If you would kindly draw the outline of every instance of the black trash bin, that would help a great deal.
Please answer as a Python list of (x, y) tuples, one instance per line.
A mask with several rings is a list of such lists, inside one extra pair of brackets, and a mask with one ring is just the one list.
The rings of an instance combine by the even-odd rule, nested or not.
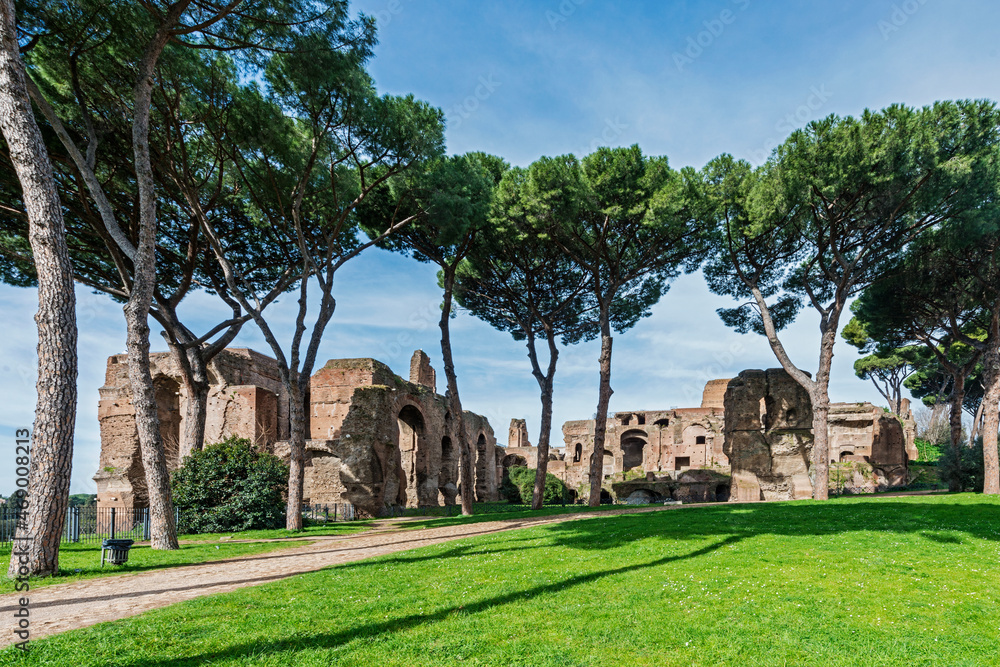
[(134, 540), (128, 539), (106, 539), (102, 541), (101, 562), (103, 568), (106, 559), (110, 564), (119, 565), (127, 563), (129, 550), (134, 543)]

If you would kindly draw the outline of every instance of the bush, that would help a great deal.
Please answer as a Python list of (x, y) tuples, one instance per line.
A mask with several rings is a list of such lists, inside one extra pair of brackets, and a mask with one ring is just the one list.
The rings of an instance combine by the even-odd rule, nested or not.
[(917, 436), (915, 440), (915, 444), (918, 450), (919, 455), (917, 460), (921, 462), (936, 462), (940, 457), (943, 450), (950, 447), (950, 441), (939, 443), (935, 443)]
[(940, 479), (951, 488), (953, 484), (961, 490), (970, 490), (982, 493), (985, 478), (982, 437), (978, 437), (974, 447), (961, 446), (957, 452), (950, 446), (942, 447), (942, 453), (937, 463)]
[(172, 474), (173, 499), (180, 513), (179, 532), (199, 533), (281, 528), (284, 524), (288, 469), (279, 458), (270, 453), (257, 451), (247, 439), (232, 437), (223, 442), (209, 445), (185, 458), (182, 466)]
[[(524, 467), (513, 467), (508, 470), (508, 474), (501, 485), (500, 493), (510, 504), (530, 504), (532, 498), (536, 473), (536, 469)], [(568, 496), (568, 490), (564, 483), (552, 474), (546, 472), (546, 478), (543, 499), (543, 504), (557, 504), (562, 502), (564, 497)]]

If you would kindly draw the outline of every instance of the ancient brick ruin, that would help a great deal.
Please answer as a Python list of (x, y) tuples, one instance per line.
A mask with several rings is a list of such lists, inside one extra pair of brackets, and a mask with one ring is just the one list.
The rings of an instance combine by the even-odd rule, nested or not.
[[(725, 447), (731, 462), (732, 499), (744, 501), (800, 499), (813, 496), (813, 476), (810, 471), (813, 445), (811, 403), (807, 393), (782, 369), (744, 371), (729, 384), (725, 397)], [(870, 403), (831, 403), (829, 423), (831, 483), (850, 491), (875, 491), (906, 484), (908, 480), (908, 460), (916, 460), (915, 427), (908, 401), (903, 401), (900, 419)]]
[[(654, 501), (672, 499), (690, 501), (793, 499), (811, 497), (813, 488), (810, 475), (812, 444), (811, 406), (807, 393), (781, 369), (764, 371), (747, 370), (734, 379), (713, 380), (706, 384), (700, 407), (663, 410), (639, 410), (616, 413), (608, 419), (601, 484), (608, 496)], [(837, 468), (845, 477), (837, 482), (848, 491), (876, 490), (907, 483), (907, 461), (916, 459), (915, 426), (906, 402), (901, 420), (870, 403), (840, 403), (831, 405), (830, 422), (831, 460), (846, 464)], [(564, 447), (550, 450), (548, 470), (582, 497), (589, 493), (589, 465), (593, 450), (595, 420), (569, 421), (563, 425)], [(504, 465), (537, 466), (537, 448), (530, 444), (524, 420), (512, 420)]]
[[(403, 380), (382, 363), (371, 358), (329, 360), (310, 380), (304, 500), (309, 503), (352, 502), (361, 512), (379, 516), (387, 505), (423, 506), (455, 503), (459, 490), (459, 449), (449, 436), (451, 417), (444, 397), (436, 393), (434, 370), (422, 350), (415, 352), (411, 361), (410, 381)], [(210, 365), (211, 384), (205, 442), (218, 442), (230, 436), (246, 437), (262, 448), (288, 460), (288, 403), (273, 359), (248, 349), (226, 349)], [(124, 355), (109, 357), (105, 385), (100, 391), (101, 467), (95, 476), (100, 506), (143, 507), (148, 503)], [(151, 354), (151, 368), (170, 469), (175, 469), (182, 462), (178, 445), (186, 399), (175, 362), (169, 353)], [(478, 501), (496, 501), (503, 448), (497, 447), (492, 428), (485, 417), (466, 411), (462, 417), (467, 438), (473, 448), (475, 494)]]

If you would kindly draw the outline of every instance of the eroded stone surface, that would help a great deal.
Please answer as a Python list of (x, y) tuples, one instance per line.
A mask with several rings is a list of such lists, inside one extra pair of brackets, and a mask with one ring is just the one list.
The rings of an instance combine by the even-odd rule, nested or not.
[[(729, 383), (725, 396), (725, 450), (731, 465), (733, 484), (731, 499), (735, 501), (786, 500), (813, 497), (812, 455), (813, 443), (811, 402), (807, 393), (782, 369), (744, 371)], [(831, 484), (846, 491), (875, 491), (906, 484), (908, 477), (907, 462), (917, 456), (914, 440), (915, 426), (906, 401), (899, 418), (870, 403), (837, 403), (831, 405), (829, 419)]]
[[(458, 493), (460, 454), (445, 398), (435, 393), (435, 373), (426, 354), (418, 350), (411, 361), (410, 383), (395, 375), (387, 365), (370, 358), (330, 360), (310, 378), (304, 500), (309, 503), (351, 502), (364, 514), (379, 516), (386, 505), (419, 506), (453, 504)], [(274, 360), (248, 349), (226, 349), (209, 367), (212, 375), (205, 442), (218, 442), (232, 435), (248, 438), (260, 447), (288, 460), (288, 401), (281, 386)], [(147, 502), (124, 355), (110, 357), (99, 409), (102, 439), (101, 468), (96, 476), (100, 506), (143, 507)], [(504, 451), (497, 444), (488, 419), (467, 411), (463, 416), (466, 437), (471, 446), (477, 501), (496, 501)], [(165, 443), (176, 442), (183, 425), (184, 392), (179, 389), (180, 373), (168, 352), (150, 355)], [(171, 470), (181, 465), (177, 451), (167, 459)]]

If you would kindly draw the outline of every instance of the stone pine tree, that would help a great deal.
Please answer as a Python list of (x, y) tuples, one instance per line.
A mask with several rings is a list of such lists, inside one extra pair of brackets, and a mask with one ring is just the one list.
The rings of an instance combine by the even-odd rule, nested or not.
[(590, 482), (589, 505), (598, 506), (603, 480), (603, 460), (611, 386), (612, 330), (624, 332), (646, 315), (666, 290), (669, 281), (684, 271), (696, 270), (705, 256), (711, 224), (701, 213), (696, 174), (691, 168), (678, 172), (669, 167), (666, 158), (644, 156), (638, 146), (626, 148), (602, 148), (578, 162), (573, 156), (540, 159), (529, 167), (529, 176), (536, 185), (527, 213), (537, 233), (557, 246), (587, 275), (589, 296), (593, 299), (601, 342), (599, 395), (595, 419), (594, 450), (589, 467)]
[[(496, 329), (510, 333), (515, 340), (525, 341), (532, 374), (540, 388), (541, 411), (537, 465), (531, 503), (532, 509), (540, 509), (543, 503), (552, 425), (554, 383), (559, 353), (558, 342), (567, 345), (595, 338), (598, 330), (593, 298), (589, 288), (590, 277), (557, 246), (539, 237), (534, 231), (527, 214), (536, 189), (528, 170), (517, 168), (507, 172), (499, 183), (492, 207), (492, 222), (474, 245), (466, 261), (459, 266), (455, 294), (459, 304)], [(538, 349), (539, 341), (546, 346), (548, 362), (542, 363)]]
[[(59, 544), (68, 505), (77, 394), (77, 331), (73, 280), (58, 193), (51, 164), (28, 97), (25, 70), (20, 57), (14, 3), (10, 0), (1, 0), (0, 5), (0, 126), (19, 180), (29, 223), (29, 240), (38, 286), (39, 308), (35, 317), (38, 334), (38, 368), (36, 412), (28, 456), (20, 457), (20, 448), (15, 452), (17, 466), (29, 466), (27, 495), (16, 499), (22, 513), (19, 517), (8, 574), (12, 576), (27, 574), (42, 576), (58, 573)], [(26, 439), (29, 434), (17, 432)]]
[[(815, 499), (827, 499), (829, 478), (829, 381), (835, 343), (841, 319), (850, 299), (881, 276), (904, 248), (927, 229), (964, 215), (996, 190), (987, 175), (996, 152), (996, 109), (991, 102), (941, 102), (920, 110), (897, 106), (851, 118), (827, 117), (793, 133), (762, 167), (756, 169), (725, 155), (708, 164), (703, 174), (715, 217), (722, 224), (716, 253), (705, 272), (711, 291), (746, 301), (737, 308), (719, 310), (724, 322), (742, 333), (753, 331), (765, 335), (780, 365), (807, 391), (812, 402), (814, 439), (812, 468)], [(794, 318), (805, 302), (820, 316), (819, 363), (814, 377), (794, 364), (782, 342), (780, 331)]]
[[(336, 273), (343, 265), (413, 221), (410, 216), (384, 218), (371, 238), (365, 239), (359, 226), (358, 206), (387, 180), (443, 152), (442, 112), (410, 97), (378, 96), (364, 66), (376, 38), (371, 20), (348, 21), (345, 4), (338, 2), (339, 9), (323, 27), (299, 33), (285, 51), (274, 54), (263, 68), (259, 81), (246, 84), (233, 96), (225, 125), (210, 124), (206, 130), (220, 146), (227, 146), (232, 195), (241, 197), (248, 215), (265, 231), (276, 246), (285, 249), (286, 258), (277, 281), (262, 290), (260, 282), (233, 262), (217, 228), (220, 222), (204, 210), (205, 193), (199, 191), (197, 174), (177, 174), (178, 186), (201, 225), (224, 276), (228, 292), (259, 327), (277, 361), (281, 380), (289, 398), (289, 479), (286, 527), (292, 531), (302, 528), (301, 503), (303, 498), (307, 387), (323, 336), (337, 306), (332, 292)], [(273, 324), (263, 314), (267, 294), (283, 291), (293, 284), (298, 292), (298, 306), (287, 352)], [(319, 291), (315, 320), (309, 321), (311, 303), (310, 286)]]
[(887, 349), (883, 349), (869, 336), (864, 322), (853, 316), (841, 333), (843, 338), (850, 344), (867, 355), (855, 361), (854, 368), (857, 377), (870, 380), (877, 390), (887, 401), (890, 411), (901, 417), (902, 393), (906, 379), (914, 373), (920, 360), (920, 347), (910, 345)]
[(997, 433), (1000, 416), (1000, 228), (994, 202), (986, 200), (982, 208), (982, 216), (947, 227), (932, 235), (912, 249), (889, 278), (866, 291), (859, 301), (858, 312), (873, 323), (868, 326), (881, 338), (908, 338), (923, 342), (935, 353), (938, 363), (952, 374), (951, 443), (955, 451), (962, 445), (962, 413), (966, 403), (968, 380), (977, 369), (977, 362), (982, 361), (982, 394), (977, 407), (983, 419), (984, 494), (1000, 494), (1000, 463), (997, 459)]
[[(337, 33), (345, 24), (346, 2), (334, 0), (319, 3), (296, 0), (274, 0), (237, 7), (242, 3), (191, 2), (183, 0), (160, 7), (148, 3), (126, 2), (111, 6), (97, 1), (85, 0), (75, 4), (25, 3), (34, 13), (40, 43), (61, 33), (45, 27), (67, 16), (73, 39), (94, 39), (94, 47), (73, 49), (70, 68), (86, 65), (109, 74), (116, 72), (115, 62), (128, 63), (128, 77), (111, 80), (119, 99), (118, 111), (128, 117), (137, 204), (134, 215), (136, 231), (133, 242), (118, 224), (93, 159), (93, 152), (104, 131), (101, 120), (89, 114), (82, 99), (77, 122), (87, 150), (81, 151), (71, 133), (45, 103), (43, 93), (29, 81), (29, 90), (71, 156), (101, 217), (107, 235), (132, 265), (126, 312), (130, 372), (140, 445), (150, 494), (151, 526), (154, 548), (175, 548), (176, 538), (169, 498), (169, 486), (148, 365), (148, 313), (156, 294), (156, 239), (159, 230), (157, 181), (150, 142), (150, 123), (154, 90), (166, 90), (160, 58), (167, 51), (190, 48), (206, 54), (225, 53), (244, 74), (258, 75), (269, 53), (289, 54), (308, 35)], [(186, 198), (188, 192), (177, 185), (185, 204), (204, 232), (205, 201), (219, 192), (203, 192), (197, 208)], [(195, 182), (211, 191), (215, 185), (209, 173), (189, 173), (187, 183)], [(205, 234), (217, 249), (219, 233)], [(256, 299), (258, 312), (267, 301), (266, 297)], [(103, 60), (78, 57), (98, 53)], [(79, 20), (93, 25), (80, 30)], [(199, 339), (183, 341), (195, 345)], [(230, 304), (239, 303), (233, 294)], [(198, 130), (209, 132), (202, 123)]]
[[(915, 357), (917, 378), (923, 382), (930, 376), (930, 389), (935, 401), (944, 392), (938, 384), (938, 377), (942, 376), (948, 389), (946, 399), (950, 406), (950, 445), (956, 451), (963, 445), (963, 409), (969, 377), (980, 362), (981, 352), (952, 334), (956, 329), (976, 336), (980, 329), (981, 314), (973, 302), (963, 294), (969, 283), (954, 271), (955, 266), (937, 246), (941, 235), (929, 234), (905, 254), (881, 280), (865, 289), (853, 306), (857, 319), (877, 346), (890, 351), (911, 343), (923, 346), (927, 353)], [(923, 396), (929, 393), (918, 388), (915, 395)]]
[[(167, 449), (176, 444), (178, 460), (203, 446), (209, 387), (208, 365), (236, 336), (248, 317), (228, 294), (225, 283), (195, 216), (188, 209), (170, 174), (174, 171), (212, 175), (205, 187), (214, 193), (225, 173), (224, 158), (189, 119), (209, 113), (225, 113), (227, 87), (221, 83), (227, 63), (205, 58), (193, 49), (172, 49), (161, 61), (160, 78), (170, 83), (153, 92), (151, 140), (160, 221), (157, 242), (156, 282), (150, 314), (159, 325), (180, 371), (185, 411), (179, 443), (164, 443)], [(39, 83), (40, 104), (57, 129), (41, 118), (60, 187), (75, 281), (124, 303), (130, 296), (133, 266), (109, 234), (70, 155), (56, 135), (86, 137), (85, 151), (95, 171), (107, 174), (102, 187), (112, 216), (129, 242), (137, 243), (135, 219), (131, 214), (136, 191), (127, 119), (117, 113), (118, 93), (107, 81), (127, 77), (125, 63), (106, 64), (98, 75), (94, 67), (69, 67), (71, 43), (44, 41), (31, 50), (32, 63), (46, 75)], [(259, 267), (261, 282), (271, 282), (267, 269), (278, 270), (284, 258), (243, 212), (236, 198), (215, 196), (208, 206), (210, 213), (226, 220), (220, 231), (235, 263)], [(0, 279), (18, 285), (35, 284), (30, 253), (26, 251), (27, 218), (10, 214), (0, 244)], [(186, 325), (178, 306), (192, 291), (204, 288), (219, 296), (228, 312), (204, 333), (197, 333)], [(0, 166), (0, 198), (14, 211), (18, 195), (14, 171)], [(79, 122), (88, 115), (100, 121), (101, 134), (97, 136), (97, 121)]]
[(451, 339), (450, 321), (454, 316), (454, 294), (460, 266), (487, 230), (493, 189), (507, 167), (500, 158), (480, 153), (440, 159), (391, 181), (366, 210), (366, 214), (378, 220), (402, 216), (411, 217), (414, 221), (383, 242), (384, 247), (410, 256), (419, 261), (433, 263), (439, 267), (438, 280), (443, 292), (440, 321), (442, 360), (447, 383), (446, 396), (449, 405), (451, 436), (459, 444), (461, 504), (463, 515), (472, 515), (475, 496), (475, 471), (477, 462), (465, 430)]

